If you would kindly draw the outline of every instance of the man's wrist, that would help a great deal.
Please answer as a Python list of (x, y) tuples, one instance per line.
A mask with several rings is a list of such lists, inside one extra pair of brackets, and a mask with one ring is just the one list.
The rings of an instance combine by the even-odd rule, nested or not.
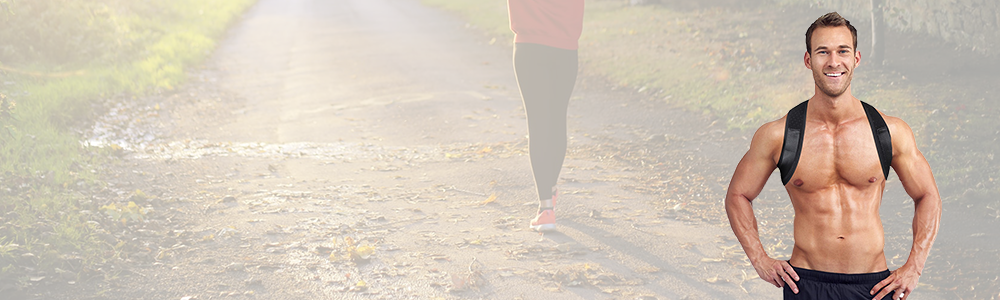
[(767, 253), (763, 253), (761, 254), (750, 256), (748, 256), (752, 265), (756, 265), (762, 261), (767, 258), (770, 258), (765, 254)]
[(904, 262), (904, 267), (907, 266), (908, 266), (918, 274), (919, 275), (917, 276), (922, 275), (922, 271), (923, 267), (922, 265), (918, 265), (917, 263), (910, 260), (908, 260), (905, 264)]

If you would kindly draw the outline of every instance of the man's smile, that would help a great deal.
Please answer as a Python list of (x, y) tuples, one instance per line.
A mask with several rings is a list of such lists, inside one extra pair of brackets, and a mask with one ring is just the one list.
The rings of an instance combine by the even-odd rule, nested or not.
[(829, 77), (840, 77), (846, 73), (847, 72), (826, 72), (825, 75)]

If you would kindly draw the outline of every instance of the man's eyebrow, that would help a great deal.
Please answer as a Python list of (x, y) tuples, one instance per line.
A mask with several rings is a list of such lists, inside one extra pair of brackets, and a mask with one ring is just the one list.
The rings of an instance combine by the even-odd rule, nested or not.
[[(829, 50), (829, 47), (825, 46), (817, 46), (813, 51), (825, 50)], [(843, 49), (853, 49), (853, 47), (845, 44), (846, 45), (841, 45), (836, 48)]]

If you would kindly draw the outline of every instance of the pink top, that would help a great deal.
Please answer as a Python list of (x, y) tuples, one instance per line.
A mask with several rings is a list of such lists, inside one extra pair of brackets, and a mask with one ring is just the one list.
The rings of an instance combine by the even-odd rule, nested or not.
[(570, 50), (577, 50), (582, 28), (584, 9), (584, 0), (508, 0), (508, 7), (511, 29), (515, 34), (514, 43), (532, 43)]

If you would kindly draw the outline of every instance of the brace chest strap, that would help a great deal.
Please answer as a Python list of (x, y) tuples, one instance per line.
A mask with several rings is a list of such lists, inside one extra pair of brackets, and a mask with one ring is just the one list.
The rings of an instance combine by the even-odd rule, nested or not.
[[(801, 155), (808, 103), (808, 100), (801, 103), (790, 110), (786, 118), (783, 143), (778, 165), (783, 185), (787, 184), (791, 179)], [(883, 172), (884, 178), (888, 177), (889, 169), (891, 165), (892, 153), (891, 137), (887, 125), (882, 117), (874, 107), (862, 101), (869, 124), (873, 134), (874, 140)]]

